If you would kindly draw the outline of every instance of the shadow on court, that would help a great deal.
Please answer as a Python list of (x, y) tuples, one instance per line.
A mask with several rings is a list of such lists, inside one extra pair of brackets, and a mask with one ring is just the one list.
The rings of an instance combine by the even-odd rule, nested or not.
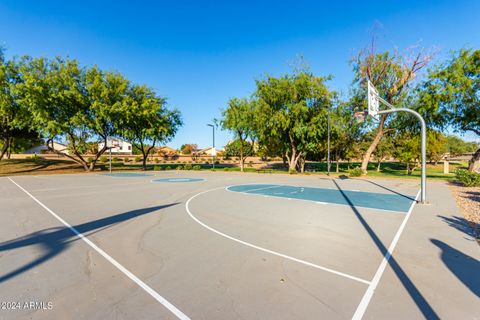
[(477, 273), (480, 269), (480, 262), (472, 257), (463, 253), (460, 251), (437, 239), (431, 239), (430, 241), (435, 245), (442, 250), (441, 255), (441, 259), (448, 268), (468, 289), (478, 297), (480, 297), (480, 278)]
[[(56, 228), (50, 228), (35, 232), (23, 237), (1, 243), (0, 246), (0, 252), (16, 249), (29, 246), (39, 246), (42, 250), (42, 255), (38, 258), (25, 265), (5, 274), (0, 276), (0, 284), (27, 271), (45, 262), (59, 254), (65, 250), (75, 241), (79, 238), (72, 230), (66, 227), (58, 227)], [(90, 235), (125, 221), (147, 214), (173, 206), (179, 203), (170, 204), (133, 210), (104, 218), (73, 226), (74, 229), (86, 236)]]
[(398, 195), (408, 199), (412, 201), (416, 201), (417, 200), (407, 195), (405, 195), (396, 191), (392, 189), (382, 185), (373, 181), (372, 181), (365, 179), (358, 179), (369, 183), (379, 187), (390, 192)]
[[(421, 312), (426, 319), (440, 319), (439, 317), (421, 293), (399, 265), (393, 256), (391, 256), (388, 262), (391, 267)], [(336, 181), (333, 178), (332, 180), (350, 206), (355, 215), (369, 235), (374, 243), (382, 254), (384, 257), (388, 250), (365, 220), (344, 191), (340, 187)]]
[(440, 218), (451, 227), (456, 229), (467, 235), (468, 235), (480, 241), (480, 225), (476, 224), (470, 223), (465, 219), (461, 217), (456, 216), (452, 217), (452, 218), (439, 215), (436, 216)]

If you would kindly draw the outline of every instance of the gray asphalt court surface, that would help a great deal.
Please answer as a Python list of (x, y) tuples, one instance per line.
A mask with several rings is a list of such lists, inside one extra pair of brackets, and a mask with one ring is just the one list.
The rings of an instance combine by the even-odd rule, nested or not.
[(152, 175), (109, 175), (89, 174), (0, 177), (0, 319), (387, 319), (480, 319), (480, 250), (452, 197), (444, 182), (429, 182), (428, 187), (429, 206), (414, 204), (419, 188), (417, 180), (340, 179), (312, 176), (202, 172), (162, 172)]

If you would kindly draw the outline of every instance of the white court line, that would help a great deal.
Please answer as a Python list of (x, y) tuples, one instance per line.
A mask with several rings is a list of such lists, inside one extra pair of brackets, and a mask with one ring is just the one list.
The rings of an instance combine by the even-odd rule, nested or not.
[(133, 185), (144, 184), (144, 182), (137, 182), (133, 183), (115, 184), (103, 184), (80, 186), (69, 187), (59, 188), (50, 188), (38, 189), (30, 190), (33, 192), (42, 192), (51, 191), (66, 190), (70, 190), (86, 188), (107, 187), (126, 186)]
[[(237, 185), (233, 185), (225, 188), (228, 191), (234, 193), (238, 193), (246, 195), (258, 196), (262, 196), (268, 198), (284, 199), (300, 201), (314, 203), (318, 202), (314, 200), (303, 199), (297, 198), (288, 198), (280, 196), (272, 195), (266, 195), (259, 193), (242, 192), (238, 191), (234, 191), (229, 189), (229, 188)], [(393, 210), (389, 209), (385, 209), (369, 207), (355, 205), (355, 208), (360, 208), (380, 211), (390, 213), (397, 213), (406, 214), (406, 212), (404, 211)], [(330, 202), (326, 204), (338, 206), (344, 206), (350, 207), (350, 205), (348, 204), (343, 204)], [(286, 186), (284, 185), (276, 185), (279, 186)], [(272, 188), (274, 187), (270, 187), (268, 188)]]
[(25, 189), (9, 177), (8, 179), (42, 207), (54, 217), (63, 224), (67, 227), (77, 236), (84, 241), (91, 247), (107, 260), (150, 295), (165, 307), (171, 312), (178, 318), (182, 320), (190, 320), (190, 318), (159, 294), (141, 280), (104, 251), (96, 245), (85, 236), (73, 227), (54, 212), (36, 198)]
[(411, 215), (415, 204), (420, 194), (421, 190), (420, 189), (408, 212), (391, 243), (389, 248), (375, 274), (353, 316), (352, 319), (356, 320), (360, 320), (363, 316), (367, 309), (376, 288), (390, 259), (409, 218)]
[(369, 285), (370, 283), (369, 281), (341, 272), (325, 267), (303, 260), (292, 257), (281, 253), (258, 246), (239, 239), (233, 237), (219, 231), (207, 225), (194, 216), (190, 210), (189, 207), (190, 202), (196, 197), (206, 193), (224, 188), (225, 187), (220, 187), (198, 193), (187, 200), (185, 207), (187, 212), (192, 219), (205, 228), (223, 237), (244, 245), (267, 253), (281, 257), (285, 259), (289, 260), (305, 265), (325, 271), (340, 276), (363, 283)]
[[(284, 185), (271, 185), (270, 183), (270, 187), (264, 187), (260, 188), (252, 189), (245, 191), (232, 191), (234, 192), (238, 192), (246, 194), (250, 194), (250, 192), (255, 191), (270, 189), (283, 186)], [(232, 186), (228, 186), (227, 189), (231, 187)]]

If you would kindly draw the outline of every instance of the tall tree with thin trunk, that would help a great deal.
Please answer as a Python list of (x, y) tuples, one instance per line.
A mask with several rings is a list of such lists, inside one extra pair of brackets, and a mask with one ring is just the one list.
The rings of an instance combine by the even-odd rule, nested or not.
[(237, 98), (233, 98), (228, 101), (228, 107), (222, 111), (222, 117), (221, 124), (224, 129), (231, 131), (239, 142), (240, 171), (243, 172), (246, 155), (245, 149), (248, 149), (247, 143), (248, 145), (247, 138), (254, 139), (254, 119), (255, 101), (244, 98), (241, 99)]
[[(371, 46), (361, 51), (352, 61), (355, 77), (354, 82), (357, 86), (355, 93), (364, 97), (364, 101), (366, 101), (366, 92), (367, 80), (370, 80), (379, 92), (382, 98), (393, 105), (400, 105), (406, 96), (408, 87), (419, 71), (423, 69), (431, 59), (431, 55), (425, 53), (423, 49), (419, 48), (410, 48), (405, 54), (401, 54), (396, 50), (392, 52), (387, 51), (379, 53), (375, 51), (375, 44), (373, 40)], [(380, 117), (373, 140), (363, 156), (361, 167), (362, 171), (366, 174), (369, 161), (376, 148), (386, 131), (388, 131), (389, 119), (393, 115), (383, 114)]]
[(182, 124), (180, 113), (178, 110), (170, 110), (166, 108), (166, 102), (165, 98), (160, 97), (151, 89), (143, 85), (133, 85), (128, 88), (127, 96), (122, 105), (121, 110), (122, 117), (120, 127), (120, 135), (125, 139), (131, 142), (142, 154), (142, 168), (146, 171), (146, 164), (148, 156), (158, 143), (165, 143), (172, 139)]

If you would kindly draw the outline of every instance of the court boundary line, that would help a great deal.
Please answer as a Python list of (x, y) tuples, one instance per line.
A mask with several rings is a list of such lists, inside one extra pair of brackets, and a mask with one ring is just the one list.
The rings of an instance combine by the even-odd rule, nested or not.
[(78, 237), (86, 243), (120, 271), (134, 282), (146, 292), (171, 312), (179, 319), (184, 320), (189, 320), (191, 319), (157, 292), (150, 287), (122, 265), (109, 255), (102, 249), (95, 244), (84, 235), (72, 226), (62, 218), (50, 209), (25, 189), (8, 176), (8, 179), (44, 209), (76, 235)]
[[(225, 190), (232, 193), (238, 193), (246, 195), (261, 196), (265, 197), (278, 198), (289, 200), (303, 201), (306, 202), (314, 203), (318, 203), (318, 201), (312, 200), (294, 198), (271, 195), (268, 195), (252, 193), (239, 191), (233, 191), (228, 189), (231, 187), (245, 185), (243, 184), (240, 185), (233, 185), (227, 186), (226, 185)], [(408, 212), (405, 211), (391, 210), (376, 208), (360, 206), (356, 206), (354, 207), (358, 208), (382, 211), (389, 213), (400, 213), (404, 215), (406, 215)], [(347, 204), (331, 203), (329, 202), (326, 204), (340, 206), (345, 206), (349, 207), (351, 205)], [(276, 185), (276, 187), (285, 186), (290, 186), (288, 185)], [(292, 186), (295, 187), (299, 188), (303, 188), (305, 187), (296, 186)], [(413, 201), (414, 202), (416, 201), (416, 197)], [(333, 190), (337, 190), (339, 189), (335, 189), (331, 188)], [(321, 188), (319, 189), (323, 189), (325, 188)], [(247, 184), (250, 185), (252, 184)]]
[(32, 192), (43, 192), (52, 191), (67, 190), (84, 189), (86, 188), (107, 187), (125, 186), (136, 185), (144, 184), (144, 182), (134, 182), (130, 183), (108, 184), (103, 185), (99, 184), (95, 185), (91, 185), (79, 186), (60, 188), (50, 188), (36, 189), (30, 191)]
[(352, 320), (358, 320), (362, 319), (368, 307), (378, 285), (387, 266), (390, 259), (403, 231), (404, 230), (409, 219), (412, 214), (414, 207), (418, 200), (421, 190), (419, 190), (415, 199), (412, 203), (408, 212), (401, 224), (394, 237), (377, 270), (367, 289), (362, 298), (353, 316), (352, 315)]
[(258, 250), (264, 252), (292, 261), (311, 267), (343, 277), (368, 285), (370, 285), (370, 281), (351, 275), (332, 269), (315, 264), (307, 261), (289, 256), (285, 254), (255, 245), (228, 235), (209, 226), (194, 216), (190, 210), (189, 206), (191, 201), (195, 198), (201, 195), (215, 190), (223, 189), (226, 187), (217, 187), (219, 188), (210, 189), (196, 194), (189, 198), (185, 204), (185, 208), (189, 216), (196, 222), (208, 230), (228, 239), (241, 244)]

